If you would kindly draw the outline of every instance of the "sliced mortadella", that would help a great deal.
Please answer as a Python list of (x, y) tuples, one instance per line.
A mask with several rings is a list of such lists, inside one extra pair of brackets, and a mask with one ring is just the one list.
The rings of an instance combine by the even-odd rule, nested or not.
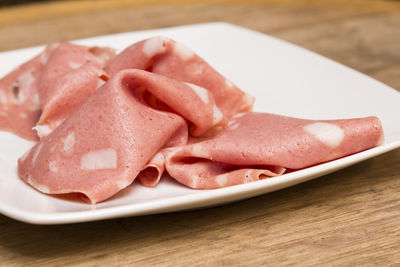
[(90, 203), (97, 203), (109, 198), (132, 183), (139, 173), (156, 153), (165, 145), (174, 143), (173, 139), (183, 143), (186, 137), (176, 133), (187, 132), (187, 125), (185, 120), (177, 114), (165, 111), (157, 110), (147, 104), (140, 89), (141, 84), (135, 79), (135, 71), (126, 70), (117, 74), (93, 94), (49, 135), (36, 145), (19, 160), (18, 169), (21, 178), (41, 192), (50, 194), (75, 193), (83, 194)]
[(165, 151), (160, 151), (152, 157), (150, 161), (146, 164), (145, 168), (142, 169), (138, 175), (138, 179), (142, 185), (150, 187), (152, 187), (156, 186), (159, 182), (164, 172), (165, 168), (165, 157), (164, 155)]
[(177, 146), (182, 146), (187, 144), (188, 137), (188, 133), (187, 129), (182, 127), (179, 131), (177, 131), (158, 153), (154, 155), (146, 165), (140, 172), (138, 175), (138, 178), (141, 184), (145, 186), (152, 187), (156, 186), (160, 180), (164, 172), (165, 168), (165, 157), (166, 153), (172, 149)]
[(245, 93), (211, 67), (209, 64), (185, 46), (165, 37), (154, 37), (134, 44), (124, 50), (112, 61), (107, 65), (105, 69), (108, 74), (112, 75), (123, 69), (132, 68), (147, 70), (177, 80), (190, 83), (206, 89), (212, 93), (218, 108), (221, 110), (222, 114), (229, 119), (239, 113), (243, 113), (251, 111), (254, 100), (253, 97)]
[(228, 127), (212, 138), (177, 148), (166, 156), (166, 169), (169, 174), (178, 181), (190, 187), (203, 189), (224, 187), (275, 176), (281, 174), (287, 169), (300, 169), (342, 157), (374, 147), (382, 140), (383, 134), (381, 123), (376, 117), (369, 117), (356, 119), (336, 120), (323, 120), (319, 121), (300, 119), (265, 113), (250, 113), (236, 118), (230, 122)]
[(203, 88), (192, 84), (181, 82), (159, 75), (146, 71), (134, 69), (122, 71), (128, 75), (130, 75), (141, 92), (149, 105), (157, 108), (176, 112), (191, 123), (190, 129), (192, 134), (196, 136), (201, 135), (210, 130), (226, 124), (226, 119), (217, 106), (211, 93)]
[(40, 119), (39, 125), (35, 128), (40, 137), (45, 136), (63, 120), (97, 88), (108, 78), (101, 68), (114, 57), (115, 53), (110, 48), (88, 47), (80, 46), (67, 43), (55, 43), (47, 46), (45, 50), (37, 56), (23, 64), (0, 80), (0, 129), (12, 132), (29, 140), (38, 141), (38, 134), (32, 129)]
[(46, 93), (41, 100), (43, 103), (43, 110), (39, 120), (34, 128), (40, 138), (44, 138), (54, 129), (60, 124), (100, 86), (104, 83), (101, 77), (106, 77), (101, 69), (96, 64), (86, 63), (81, 67), (66, 74), (53, 81), (51, 89), (46, 91)]
[(89, 47), (66, 43), (60, 43), (50, 56), (41, 76), (39, 82), (39, 96), (41, 104), (42, 113), (38, 122), (35, 128), (40, 138), (45, 137), (63, 121), (97, 89), (109, 78), (102, 69), (104, 66), (114, 55), (113, 51), (109, 48)]
[(42, 72), (44, 66), (47, 62), (47, 58), (57, 44), (54, 44), (47, 47), (47, 49), (35, 57), (18, 67), (0, 80), (0, 129), (3, 130), (9, 131), (23, 138), (34, 141), (38, 140), (36, 132), (32, 130), (40, 115), (40, 106), (38, 92), (38, 79)]
[(109, 62), (115, 57), (115, 53), (112, 49), (105, 47), (104, 48), (83, 46), (70, 43), (59, 43), (53, 50), (53, 51), (49, 56), (46, 63), (43, 74), (40, 80), (43, 89), (40, 93), (45, 100), (46, 98), (47, 91), (51, 89), (53, 82), (63, 75), (79, 68), (88, 63), (97, 63), (101, 67), (105, 66)]
[(126, 69), (138, 69), (151, 71), (152, 66), (157, 59), (163, 54), (167, 53), (167, 47), (171, 40), (165, 37), (154, 37), (141, 41), (137, 42), (131, 45), (125, 49), (120, 53), (105, 67), (105, 71), (111, 76), (114, 75), (120, 71)]

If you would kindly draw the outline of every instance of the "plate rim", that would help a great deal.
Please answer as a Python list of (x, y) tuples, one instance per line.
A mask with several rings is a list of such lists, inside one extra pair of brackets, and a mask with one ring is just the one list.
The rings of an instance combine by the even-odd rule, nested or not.
[[(212, 196), (201, 193), (204, 190), (199, 190), (199, 193), (170, 197), (143, 203), (136, 203), (120, 206), (109, 207), (95, 210), (67, 212), (47, 213), (33, 212), (27, 211), (17, 208), (8, 208), (0, 202), (0, 213), (14, 219), (27, 223), (44, 225), (55, 224), (67, 224), (108, 219), (120, 217), (147, 215), (192, 209), (194, 203), (195, 208), (203, 206), (201, 201), (217, 200), (229, 196), (234, 196), (238, 197), (227, 201), (222, 201), (215, 204), (222, 204), (257, 196), (292, 186), (323, 176), (366, 160), (396, 149), (400, 147), (400, 140), (389, 144), (373, 148), (332, 161), (327, 162), (299, 170), (277, 177), (257, 181), (250, 183), (215, 189), (206, 191)], [(180, 200), (174, 206), (167, 203), (172, 200)], [(239, 195), (248, 193), (252, 196), (243, 198)], [(181, 209), (180, 206), (187, 206), (191, 205), (190, 207)], [(264, 190), (272, 186), (276, 186), (270, 190)], [(279, 180), (274, 178), (280, 178)]]

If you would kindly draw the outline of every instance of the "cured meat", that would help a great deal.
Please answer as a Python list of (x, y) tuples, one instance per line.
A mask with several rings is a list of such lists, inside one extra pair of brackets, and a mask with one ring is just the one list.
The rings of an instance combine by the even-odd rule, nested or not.
[(34, 141), (38, 139), (36, 133), (31, 129), (36, 123), (40, 115), (40, 109), (38, 93), (38, 80), (47, 61), (48, 56), (54, 48), (54, 46), (50, 45), (40, 54), (18, 67), (0, 80), (0, 129), (3, 130), (9, 131), (21, 137)]
[[(142, 70), (125, 70), (117, 74), (91, 97), (71, 116), (43, 141), (34, 148), (28, 155), (19, 162), (19, 175), (29, 183), (43, 192), (52, 193), (80, 192), (87, 196), (92, 203), (104, 200), (131, 183), (143, 168), (156, 162), (157, 157), (152, 157), (163, 147), (168, 147), (186, 144), (187, 130), (183, 129), (184, 120), (179, 116), (169, 112), (176, 112), (192, 123), (196, 131), (204, 132), (222, 121), (224, 115), (214, 114), (218, 110), (210, 93), (204, 89), (204, 94), (200, 94), (189, 84), (180, 82)], [(88, 154), (107, 149), (111, 155), (121, 155), (122, 165), (131, 170), (125, 174), (121, 172), (121, 166), (113, 165), (113, 171), (108, 170), (105, 177), (109, 179), (102, 181), (104, 175), (102, 169), (93, 174), (79, 168), (84, 156), (78, 152), (83, 151)], [(60, 143), (69, 143), (69, 138), (73, 139), (74, 146), (79, 147), (79, 151), (74, 151), (73, 158), (69, 159), (67, 165)], [(155, 178), (148, 174), (151, 168), (141, 172), (139, 179), (145, 186), (154, 184), (159, 180), (159, 175)], [(153, 116), (125, 115), (120, 109), (150, 110)], [(141, 106), (135, 102), (127, 102), (121, 107), (120, 102), (127, 90), (141, 101)], [(90, 179), (93, 183), (85, 184), (89, 174), (100, 178)], [(64, 182), (60, 183), (60, 179), (66, 179), (74, 174), (74, 178), (68, 178), (69, 183)], [(108, 140), (115, 145), (104, 145), (102, 140)], [(160, 114), (166, 117), (153, 118), (154, 114)], [(174, 117), (174, 122), (167, 121), (169, 117)], [(129, 145), (130, 140), (136, 140), (135, 144)], [(78, 135), (83, 139), (79, 143), (77, 140)], [(137, 153), (143, 154), (139, 161)], [(118, 133), (125, 122), (122, 133)], [(96, 192), (90, 189), (96, 185)], [(51, 168), (55, 168), (57, 172), (51, 172)], [(108, 160), (107, 155), (100, 155)], [(118, 145), (126, 144), (123, 148)], [(125, 182), (121, 187), (121, 180)], [(150, 143), (149, 148), (144, 148)], [(204, 96), (208, 98), (204, 101)]]
[(191, 126), (191, 133), (195, 135), (201, 135), (213, 128), (218, 127), (226, 123), (226, 119), (216, 105), (212, 94), (204, 88), (187, 83), (180, 82), (163, 76), (140, 70), (129, 70), (129, 72), (123, 71), (124, 72), (135, 77), (135, 81), (141, 89), (145, 88), (147, 90), (141, 90), (143, 93), (143, 97), (149, 105), (162, 110), (173, 111), (177, 113), (189, 121)]
[[(54, 194), (78, 192), (86, 196), (90, 203), (96, 203), (110, 197), (130, 184), (136, 177), (139, 172), (162, 147), (186, 143), (187, 135), (187, 126), (185, 120), (180, 116), (170, 112), (158, 110), (148, 105), (143, 92), (146, 85), (141, 75), (145, 71), (133, 70), (126, 70), (117, 74), (98, 90), (67, 119), (48, 136), (30, 150), (19, 162), (19, 174), (27, 182), (42, 192)], [(150, 73), (148, 79), (167, 79)], [(161, 87), (163, 81), (158, 81)]]
[(140, 171), (137, 177), (141, 184), (145, 186), (152, 187), (156, 186), (160, 180), (163, 173), (165, 169), (165, 156), (173, 147), (182, 146), (187, 144), (188, 134), (187, 129), (182, 127), (181, 130), (176, 132), (175, 134), (163, 148), (151, 158), (144, 168)]
[(376, 146), (383, 138), (382, 126), (376, 117), (371, 117), (356, 119), (321, 121), (306, 120), (264, 113), (250, 113), (232, 120), (229, 127), (214, 137), (203, 141), (195, 142), (189, 145), (176, 148), (167, 155), (166, 168), (169, 174), (179, 182), (193, 188), (208, 189), (229, 186), (244, 183), (282, 174), (287, 169), (299, 169), (335, 159), (365, 150)]
[(226, 118), (230, 119), (234, 115), (251, 111), (254, 100), (253, 97), (243, 92), (232, 83), (217, 72), (206, 62), (193, 52), (184, 46), (168, 38), (162, 37), (154, 37), (143, 41), (135, 43), (123, 51), (106, 67), (106, 71), (109, 75), (113, 75), (122, 69), (133, 68), (147, 70), (176, 80), (190, 83), (205, 88), (211, 92), (218, 107)]
[(38, 139), (37, 133), (31, 129), (34, 127), (40, 138), (45, 136), (56, 127), (96, 89), (108, 78), (102, 69), (115, 55), (113, 50), (106, 48), (80, 46), (67, 43), (55, 43), (46, 47), (44, 51), (34, 58), (23, 64), (0, 80), (0, 129), (10, 131), (24, 138), (35, 141)]
[(44, 52), (18, 68), (0, 81), (0, 127), (32, 140), (37, 139), (35, 132), (30, 129), (34, 126), (41, 140), (18, 161), (18, 172), (21, 178), (41, 192), (51, 194), (78, 193), (90, 203), (98, 203), (111, 197), (132, 183), (137, 178), (144, 186), (156, 186), (165, 170), (180, 183), (195, 189), (210, 189), (240, 184), (280, 175), (289, 170), (296, 170), (349, 155), (376, 146), (383, 138), (382, 126), (376, 117), (342, 120), (306, 120), (265, 113), (250, 113), (254, 99), (218, 73), (200, 57), (182, 45), (164, 37), (155, 37), (131, 45), (116, 57), (112, 49), (61, 43), (48, 46)]
[(64, 120), (80, 105), (99, 87), (109, 78), (102, 69), (107, 62), (114, 57), (114, 53), (110, 48), (89, 47), (66, 43), (59, 43), (51, 54), (46, 64), (40, 77), (38, 89), (42, 112), (39, 120), (35, 128), (38, 134), (41, 138), (46, 136)]
[(165, 157), (164, 152), (165, 154), (166, 150), (162, 150), (153, 156), (143, 169), (139, 172), (138, 177), (137, 177), (141, 184), (145, 186), (152, 187), (156, 186), (159, 182), (165, 170)]

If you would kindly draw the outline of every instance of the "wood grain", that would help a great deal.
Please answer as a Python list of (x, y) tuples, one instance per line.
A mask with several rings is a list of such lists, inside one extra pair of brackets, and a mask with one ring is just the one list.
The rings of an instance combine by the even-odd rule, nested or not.
[[(0, 266), (43, 265), (57, 266), (66, 265), (87, 266), (108, 265), (197, 266), (202, 265), (219, 266), (223, 265), (254, 266), (259, 265), (280, 266), (400, 266), (400, 149), (391, 152), (315, 180), (262, 196), (218, 207), (199, 210), (69, 225), (43, 226), (25, 224), (0, 215)], [(394, 1), (271, 1), (247, 3), (239, 1), (226, 1), (198, 3), (179, 1), (162, 4), (156, 1), (147, 4), (139, 1), (115, 1), (114, 5), (87, 10), (75, 1), (68, 2), (64, 11), (44, 16), (31, 15), (28, 19), (12, 18), (13, 11), (20, 10), (21, 14), (35, 10), (39, 5), (0, 10), (0, 18), (7, 13), (8, 19), (0, 19), (0, 51), (58, 41), (119, 32), (212, 21), (226, 21), (264, 32), (300, 45), (350, 66), (400, 90), (400, 2)], [(50, 14), (55, 4), (39, 4), (43, 14)]]

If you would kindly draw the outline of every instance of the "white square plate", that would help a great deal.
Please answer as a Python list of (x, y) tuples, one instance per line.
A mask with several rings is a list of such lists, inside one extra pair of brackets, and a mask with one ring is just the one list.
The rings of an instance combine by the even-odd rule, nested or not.
[[(136, 182), (109, 200), (96, 205), (92, 205), (42, 194), (29, 186), (19, 179), (16, 171), (18, 158), (33, 144), (7, 132), (0, 132), (0, 213), (25, 222), (40, 224), (56, 224), (89, 221), (118, 217), (175, 211), (219, 204), (247, 198), (291, 186), (334, 171), (400, 147), (400, 93), (389, 87), (356, 71), (304, 49), (269, 36), (225, 23), (210, 23), (189, 26), (109, 35), (75, 41), (80, 44), (114, 47), (121, 50), (134, 42), (156, 35), (167, 36), (188, 46), (241, 88), (256, 97), (255, 111), (259, 111), (312, 119), (333, 119), (359, 117), (374, 115), (379, 117), (384, 125), (385, 141), (383, 145), (363, 152), (333, 161), (266, 180), (214, 190), (193, 190), (180, 185), (166, 176), (156, 188), (146, 188)], [(0, 76), (4, 75), (18, 65), (41, 51), (42, 47), (30, 48), (0, 53)]]

